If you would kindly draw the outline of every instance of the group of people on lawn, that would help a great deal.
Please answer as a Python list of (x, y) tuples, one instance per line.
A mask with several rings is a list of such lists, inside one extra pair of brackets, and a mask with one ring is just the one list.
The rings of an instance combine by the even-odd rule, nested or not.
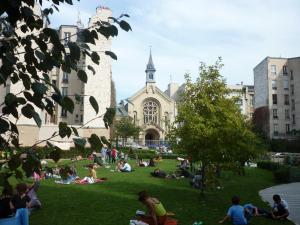
[(272, 196), (274, 201), (273, 206), (270, 213), (267, 211), (259, 208), (250, 203), (244, 205), (244, 206), (240, 205), (240, 198), (237, 196), (233, 196), (231, 200), (232, 201), (232, 205), (228, 210), (227, 214), (223, 219), (218, 222), (223, 224), (226, 220), (230, 219), (231, 220), (233, 225), (247, 225), (252, 216), (263, 216), (267, 218), (271, 218), (277, 220), (286, 219), (289, 215), (289, 211), (287, 202), (285, 200), (281, 199), (280, 195), (276, 194)]

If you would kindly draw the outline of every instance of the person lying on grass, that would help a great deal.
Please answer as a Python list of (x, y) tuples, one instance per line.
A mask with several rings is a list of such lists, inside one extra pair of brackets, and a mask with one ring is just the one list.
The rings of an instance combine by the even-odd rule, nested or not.
[(277, 220), (282, 219), (287, 219), (287, 218), (289, 215), (288, 205), (286, 201), (282, 199), (281, 198), (278, 194), (274, 194), (276, 195), (273, 195), (273, 199), (274, 203), (273, 205), (271, 215), (272, 213), (272, 218)]
[(248, 222), (250, 220), (252, 216), (262, 216), (269, 217), (270, 215), (270, 213), (263, 209), (261, 209), (257, 207), (250, 203), (248, 203), (244, 205), (245, 216)]
[(96, 170), (94, 169), (94, 165), (90, 164), (88, 167), (89, 171), (89, 175), (86, 177), (85, 177), (81, 180), (76, 181), (76, 183), (87, 183), (92, 184), (96, 182), (97, 178)]
[(139, 215), (139, 220), (144, 222), (150, 225), (163, 225), (167, 219), (167, 213), (164, 207), (160, 201), (156, 198), (148, 196), (150, 195), (145, 191), (142, 191), (138, 193), (139, 201), (143, 203), (147, 208), (148, 210), (148, 214), (144, 215)]
[(240, 200), (238, 196), (233, 196), (232, 199), (232, 205), (228, 210), (227, 214), (223, 219), (218, 222), (220, 223), (224, 223), (227, 219), (231, 219), (233, 225), (246, 225), (247, 223), (247, 221), (245, 217), (244, 211), (244, 207), (243, 207), (239, 204), (240, 202)]

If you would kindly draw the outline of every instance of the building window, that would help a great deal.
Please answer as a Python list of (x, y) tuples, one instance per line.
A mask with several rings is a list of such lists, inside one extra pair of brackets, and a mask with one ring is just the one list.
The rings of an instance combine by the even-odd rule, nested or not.
[(287, 66), (283, 66), (283, 75), (287, 75), (288, 74), (287, 71)]
[(272, 80), (272, 88), (273, 90), (277, 90), (277, 84), (276, 80)]
[(293, 80), (293, 70), (290, 70), (290, 80)]
[(143, 107), (144, 121), (145, 124), (150, 124), (155, 123), (153, 124), (158, 124), (159, 111), (159, 107), (157, 103), (151, 100), (150, 100), (146, 102), (145, 102)]
[(61, 112), (61, 117), (67, 117), (67, 110), (66, 109), (62, 109)]
[(271, 74), (276, 75), (276, 65), (271, 65)]
[(289, 95), (285, 94), (284, 97), (284, 103), (285, 105), (289, 105)]
[(278, 134), (278, 124), (274, 124), (273, 127), (274, 135), (277, 136)]
[(284, 84), (283, 82), (284, 86), (284, 90), (289, 90), (289, 84), (288, 80), (284, 80)]
[(62, 87), (62, 96), (67, 96), (68, 94), (68, 87)]
[(286, 124), (286, 133), (289, 133), (290, 131), (290, 124)]
[(80, 122), (83, 123), (83, 115), (81, 115), (80, 118)]
[(69, 74), (65, 72), (63, 72), (63, 76), (62, 81), (64, 83), (68, 83)]
[(278, 110), (277, 109), (273, 109), (273, 119), (278, 119)]
[(56, 86), (56, 80), (52, 80), (52, 85), (55, 86)]
[(277, 104), (277, 94), (273, 94), (272, 96), (273, 104)]
[(295, 115), (293, 113), (292, 118), (292, 122), (295, 126), (296, 122), (295, 119)]
[(291, 95), (294, 95), (294, 85), (291, 85)]
[(149, 75), (149, 79), (152, 80), (153, 80), (153, 74), (151, 72)]
[(237, 99), (236, 103), (238, 106), (242, 106), (243, 104), (243, 103), (242, 99), (238, 98), (240, 99)]
[(293, 98), (291, 101), (292, 106), (292, 110), (295, 110), (295, 100)]
[(64, 45), (67, 46), (69, 41), (70, 41), (70, 39), (71, 33), (69, 32), (64, 32)]
[(285, 109), (285, 119), (288, 120), (290, 119), (290, 116), (289, 109)]

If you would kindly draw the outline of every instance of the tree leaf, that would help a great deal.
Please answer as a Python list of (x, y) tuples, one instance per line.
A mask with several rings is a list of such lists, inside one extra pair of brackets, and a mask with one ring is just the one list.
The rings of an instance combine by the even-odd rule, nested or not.
[(83, 150), (86, 144), (86, 140), (83, 138), (73, 138), (74, 143), (76, 148), (81, 149)]
[(9, 123), (5, 120), (1, 118), (0, 119), (0, 134), (4, 133), (9, 130)]
[(82, 81), (82, 82), (87, 83), (87, 78), (88, 80), (86, 72), (83, 70), (79, 70), (77, 73), (78, 78)]
[(21, 109), (22, 115), (23, 115), (28, 118), (32, 118), (34, 114), (35, 113), (34, 108), (31, 104), (27, 104)]
[(90, 103), (94, 109), (96, 113), (97, 115), (99, 111), (99, 107), (98, 104), (96, 100), (93, 96), (90, 96), (89, 99)]
[(132, 30), (131, 27), (126, 21), (122, 20), (121, 20), (119, 24), (122, 29), (128, 32), (130, 30)]
[(78, 46), (75, 42), (68, 42), (68, 46), (70, 50), (70, 56), (72, 60), (77, 60), (77, 62), (80, 58), (80, 52), (81, 52), (79, 47)]
[(105, 51), (105, 54), (110, 56), (112, 59), (117, 60), (117, 58), (116, 54), (110, 51)]
[(59, 125), (59, 135), (62, 139), (63, 138), (67, 136), (70, 137), (72, 133), (71, 127), (70, 129), (67, 125), (68, 124), (64, 122), (60, 122)]
[(72, 114), (74, 111), (74, 106), (75, 108), (73, 100), (67, 96), (64, 96), (62, 100), (62, 104), (61, 102), (62, 107), (68, 111)]
[[(10, 122), (10, 130), (17, 135), (19, 135), (18, 128), (17, 127), (14, 123)], [(1, 124), (0, 126), (1, 128)]]
[(35, 50), (35, 54), (39, 59), (40, 60), (42, 61), (45, 60), (45, 56), (44, 53), (39, 50)]
[(79, 137), (79, 135), (77, 129), (75, 127), (71, 127), (71, 129), (72, 129), (74, 134), (78, 137)]
[(57, 148), (55, 148), (55, 150), (51, 152), (50, 153), (49, 155), (52, 160), (56, 163), (60, 160), (61, 156), (61, 150)]
[(103, 118), (104, 123), (106, 128), (108, 128), (113, 122), (115, 115), (116, 111), (115, 108), (110, 107), (112, 108), (107, 108)]
[(8, 165), (11, 170), (15, 170), (16, 169), (21, 165), (21, 161), (20, 156), (19, 154), (12, 156), (10, 160), (8, 161)]
[(34, 112), (33, 115), (33, 119), (34, 119), (36, 123), (39, 128), (41, 127), (42, 122), (38, 113)]
[(92, 52), (91, 57), (92, 61), (96, 64), (99, 65), (99, 62), (100, 58), (97, 52)]
[(90, 144), (92, 149), (101, 149), (103, 145), (100, 139), (96, 134), (92, 134), (88, 140)]
[(110, 148), (111, 147), (111, 143), (107, 140), (105, 136), (101, 136), (100, 138), (101, 138), (102, 143), (106, 145)]
[(45, 84), (36, 82), (34, 83), (32, 83), (32, 87), (31, 87), (35, 94), (39, 95), (43, 95), (47, 93), (45, 92), (47, 92), (48, 88)]
[(16, 107), (18, 103), (18, 99), (17, 98), (14, 94), (10, 93), (8, 93), (7, 95), (6, 93), (5, 100), (5, 104), (9, 107)]
[(90, 65), (88, 65), (87, 68), (93, 72), (93, 74), (94, 76), (96, 72), (94, 68)]

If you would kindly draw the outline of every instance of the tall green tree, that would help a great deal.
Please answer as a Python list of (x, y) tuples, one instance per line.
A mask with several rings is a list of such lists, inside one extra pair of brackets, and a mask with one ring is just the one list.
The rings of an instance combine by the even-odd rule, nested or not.
[(114, 124), (115, 134), (115, 135), (117, 138), (121, 137), (123, 141), (123, 147), (128, 137), (134, 137), (134, 138), (138, 137), (139, 133), (141, 132), (141, 128), (140, 127), (135, 125), (132, 120), (131, 118), (122, 118)]
[[(99, 65), (100, 58), (97, 52), (91, 50), (89, 45), (95, 45), (95, 41), (101, 34), (108, 39), (118, 35), (118, 27), (126, 31), (131, 31), (130, 25), (123, 19), (129, 16), (124, 14), (117, 18), (111, 17), (110, 22), (98, 20), (93, 26), (79, 30), (77, 34), (80, 38), (81, 42), (68, 42), (68, 46), (64, 46), (64, 39), (60, 39), (56, 30), (42, 25), (54, 12), (59, 13), (59, 5), (63, 3), (73, 5), (72, 0), (49, 0), (45, 2), (52, 2), (51, 6), (42, 8), (42, 15), (38, 15), (32, 10), (38, 3), (41, 7), (46, 0), (1, 0), (0, 7), (0, 86), (6, 86), (8, 81), (22, 87), (19, 93), (7, 93), (4, 102), (0, 102), (2, 109), (0, 116), (0, 149), (4, 149), (10, 153), (11, 157), (4, 161), (0, 165), (7, 164), (8, 169), (0, 169), (0, 186), (9, 186), (9, 178), (14, 175), (18, 180), (23, 178), (22, 169), (29, 173), (37, 169), (40, 163), (33, 146), (15, 154), (11, 146), (19, 149), (19, 134), (17, 126), (17, 121), (21, 115), (35, 121), (39, 128), (42, 123), (41, 119), (34, 109), (34, 105), (53, 116), (56, 103), (72, 114), (74, 110), (74, 99), (67, 96), (63, 96), (58, 88), (52, 83), (49, 75), (54, 68), (58, 68), (69, 74), (72, 70), (77, 72), (78, 79), (85, 83), (89, 80), (86, 73), (80, 66), (80, 58), (90, 57), (94, 63)], [(77, 129), (61, 121), (58, 133), (49, 134), (49, 138), (40, 142), (48, 141), (57, 136), (63, 137), (69, 137), (73, 134), (78, 137), (74, 140), (76, 147), (83, 148), (86, 142), (83, 138), (79, 137)], [(97, 115), (95, 119), (102, 118), (107, 129), (112, 122), (115, 113), (115, 109), (109, 108), (104, 115), (98, 115), (99, 107), (96, 99), (90, 95), (89, 100)], [(87, 139), (92, 147), (99, 148), (103, 144), (107, 144), (105, 137), (99, 137), (94, 133)], [(55, 161), (59, 160), (60, 149), (49, 142), (47, 143), (53, 150), (50, 155)], [(104, 52), (115, 60), (117, 56), (111, 51)], [(20, 157), (21, 153), (27, 153), (27, 158), (24, 162)], [(87, 65), (87, 69), (95, 73), (94, 67)], [(54, 88), (54, 93), (49, 97), (49, 90)], [(69, 48), (69, 55), (65, 49)], [(79, 92), (75, 97), (81, 96)], [(87, 124), (83, 124), (81, 128)]]
[(214, 65), (208, 66), (204, 63), (200, 63), (199, 76), (194, 83), (189, 74), (186, 75), (185, 89), (178, 105), (178, 114), (175, 120), (175, 124), (170, 132), (170, 138), (173, 148), (191, 157), (194, 162), (201, 162), (203, 175), (204, 177), (203, 182), (210, 182), (204, 179), (216, 168), (221, 164), (225, 163), (240, 166), (244, 162), (251, 158), (256, 156), (256, 137), (250, 128), (236, 103), (238, 99), (237, 97), (230, 97), (231, 90), (228, 89), (225, 82), (220, 73), (222, 67), (221, 58)]

